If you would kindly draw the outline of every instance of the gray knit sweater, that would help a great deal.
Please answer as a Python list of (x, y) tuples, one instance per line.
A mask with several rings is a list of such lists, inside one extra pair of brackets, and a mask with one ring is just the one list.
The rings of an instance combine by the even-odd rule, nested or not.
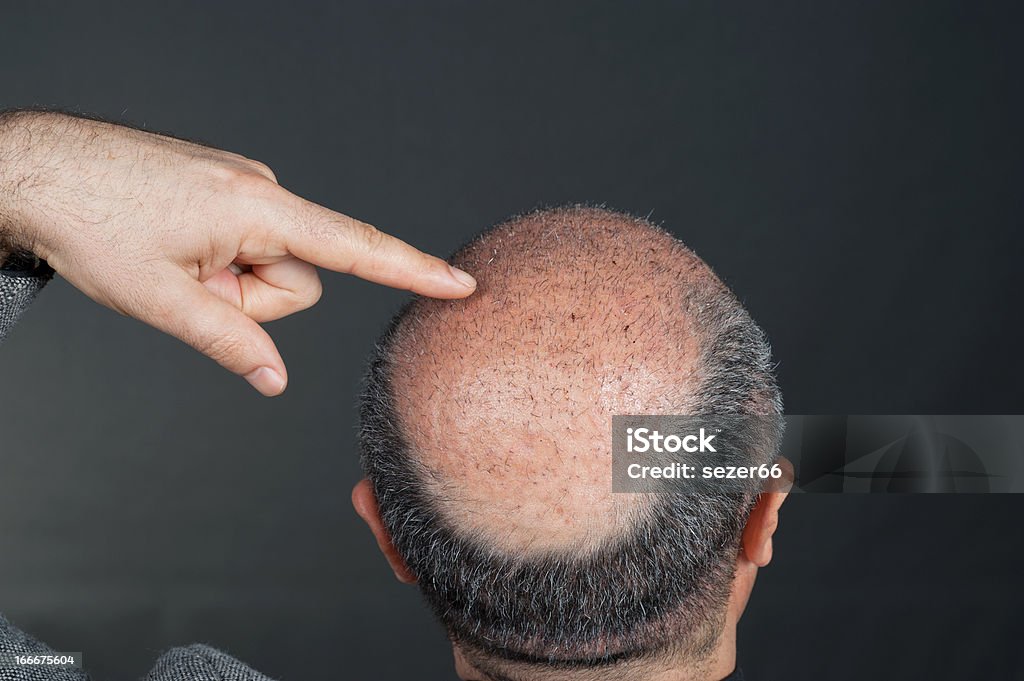
[[(144, 681), (270, 681), (270, 679), (228, 655), (205, 645), (194, 645), (171, 649), (158, 659)], [(0, 681), (88, 681), (89, 675), (81, 669), (26, 666), (15, 667), (9, 664), (14, 654), (53, 654), (47, 646), (15, 628), (7, 619), (0, 615)], [(52, 270), (43, 263), (23, 259), (0, 267), (0, 343), (5, 338), (14, 324), (52, 275)], [(88, 651), (85, 655), (88, 664)]]
[(41, 289), (51, 279), (52, 271), (45, 263), (23, 258), (10, 260), (0, 268), (0, 343), (5, 339), (10, 329)]

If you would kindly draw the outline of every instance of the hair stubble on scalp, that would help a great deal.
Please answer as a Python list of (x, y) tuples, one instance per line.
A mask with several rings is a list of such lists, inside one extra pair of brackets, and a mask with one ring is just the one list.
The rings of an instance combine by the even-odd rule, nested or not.
[[(712, 649), (721, 631), (741, 532), (757, 494), (755, 489), (743, 494), (613, 495), (610, 489), (610, 418), (612, 414), (781, 414), (781, 403), (766, 338), (733, 295), (699, 258), (668, 233), (646, 221), (602, 208), (568, 206), (525, 214), (491, 228), (454, 254), (451, 261), (477, 277), (478, 293), (463, 301), (414, 300), (400, 312), (375, 349), (362, 402), (361, 455), (393, 543), (417, 578), (426, 599), (458, 645), (483, 665), (494, 660), (541, 668), (599, 669), (671, 651), (697, 660)], [(779, 431), (771, 432), (754, 458), (769, 462), (777, 452)]]

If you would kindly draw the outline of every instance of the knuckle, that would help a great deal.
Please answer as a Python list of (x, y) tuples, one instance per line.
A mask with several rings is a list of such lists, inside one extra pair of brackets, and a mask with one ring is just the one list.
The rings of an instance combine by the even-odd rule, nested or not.
[(261, 173), (246, 164), (230, 164), (216, 167), (213, 173), (221, 189), (232, 195), (239, 196), (248, 199), (265, 197), (279, 188), (276, 181)]
[(239, 194), (247, 197), (258, 198), (264, 197), (278, 188), (276, 184), (264, 176), (254, 172), (241, 174), (234, 182), (235, 191)]
[(266, 164), (262, 162), (250, 159), (246, 159), (247, 163), (251, 167), (253, 171), (276, 184), (278, 182), (277, 177), (273, 170)]
[(362, 224), (357, 228), (359, 231), (359, 237), (364, 245), (367, 252), (372, 253), (376, 252), (381, 249), (387, 239), (387, 235), (371, 225)]
[(230, 161), (218, 161), (211, 164), (208, 170), (213, 179), (216, 184), (225, 185), (231, 185), (237, 181), (241, 176), (250, 174), (242, 162)]

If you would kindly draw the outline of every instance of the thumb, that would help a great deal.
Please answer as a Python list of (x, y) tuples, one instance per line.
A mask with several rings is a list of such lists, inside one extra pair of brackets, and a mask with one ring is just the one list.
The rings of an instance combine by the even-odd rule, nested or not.
[(158, 287), (152, 309), (136, 315), (143, 321), (183, 341), (230, 371), (243, 377), (264, 396), (276, 396), (283, 392), (287, 384), (287, 375), (284, 363), (272, 339), (262, 327), (234, 306), (220, 299), (199, 282), (181, 271), (175, 278)]

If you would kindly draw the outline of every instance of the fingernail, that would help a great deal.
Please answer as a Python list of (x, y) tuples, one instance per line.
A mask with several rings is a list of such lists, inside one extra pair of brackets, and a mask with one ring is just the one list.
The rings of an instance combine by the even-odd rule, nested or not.
[(463, 285), (469, 288), (475, 288), (477, 283), (475, 279), (468, 273), (462, 270), (449, 265), (449, 269), (452, 276)]
[(250, 384), (262, 394), (269, 397), (281, 394), (284, 390), (286, 384), (282, 375), (278, 372), (268, 367), (261, 367), (243, 376)]

